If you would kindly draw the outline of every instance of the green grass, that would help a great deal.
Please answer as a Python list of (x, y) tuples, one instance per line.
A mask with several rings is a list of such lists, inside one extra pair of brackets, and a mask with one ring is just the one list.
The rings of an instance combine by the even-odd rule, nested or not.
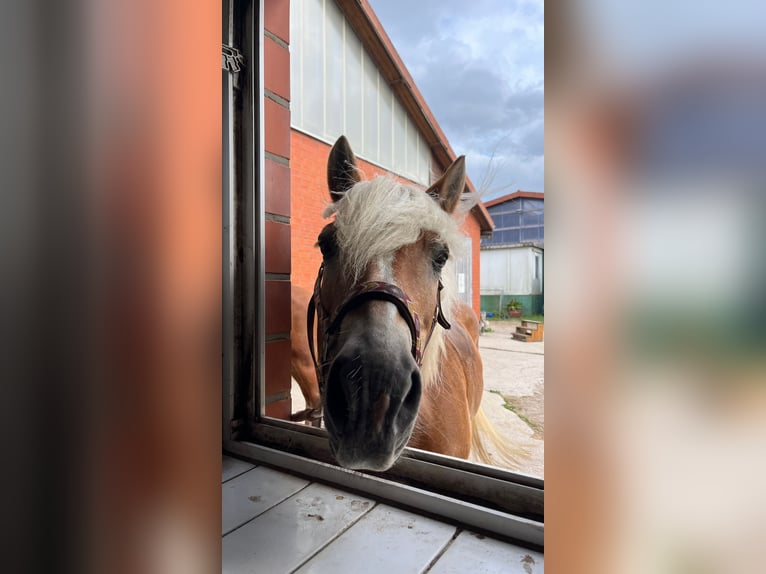
[(496, 315), (492, 317), (487, 317), (487, 322), (499, 321), (503, 321), (514, 320), (518, 321), (525, 320), (531, 320), (540, 322), (544, 324), (544, 315), (540, 314), (523, 315), (519, 318), (511, 318), (505, 315)]

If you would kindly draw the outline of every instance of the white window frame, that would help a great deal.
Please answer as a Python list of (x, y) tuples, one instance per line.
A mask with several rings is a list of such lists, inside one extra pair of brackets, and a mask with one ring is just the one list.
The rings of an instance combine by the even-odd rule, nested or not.
[[(393, 468), (381, 473), (351, 471), (333, 464), (325, 431), (264, 417), (265, 341), (264, 308), (265, 269), (264, 232), (263, 36), (263, 0), (235, 2), (223, 42), (239, 48), (245, 59), (245, 70), (235, 79), (224, 80), (224, 121), (228, 122), (229, 137), (224, 149), (228, 162), (223, 193), (223, 364), (223, 386), (222, 439), (224, 452), (373, 496), (379, 499), (540, 550), (544, 541), (544, 486), (540, 478), (407, 447)], [(237, 253), (253, 253), (254, 257), (237, 258)], [(245, 25), (233, 25), (237, 19), (245, 19)]]

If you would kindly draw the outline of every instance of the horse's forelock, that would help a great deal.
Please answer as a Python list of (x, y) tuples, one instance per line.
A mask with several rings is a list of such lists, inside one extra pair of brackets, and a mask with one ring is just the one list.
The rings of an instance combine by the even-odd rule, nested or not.
[(457, 221), (439, 207), (438, 203), (421, 190), (401, 184), (390, 178), (380, 177), (373, 180), (358, 183), (325, 211), (325, 218), (335, 214), (336, 242), (342, 255), (345, 271), (354, 281), (359, 281), (371, 263), (390, 259), (397, 250), (418, 240), (424, 232), (431, 232), (447, 244), (453, 254), (458, 253), (462, 246), (462, 235)]
[[(344, 194), (342, 198), (329, 206), (325, 212), (325, 218), (335, 214), (336, 243), (343, 260), (344, 270), (354, 282), (359, 281), (372, 262), (390, 261), (398, 250), (418, 240), (424, 232), (432, 233), (449, 247), (451, 259), (464, 249), (463, 239), (458, 220), (445, 212), (434, 199), (419, 189), (403, 185), (389, 178), (379, 177), (371, 181), (360, 182)], [(438, 383), (438, 362), (444, 346), (442, 329), (436, 329), (425, 353), (422, 369), (423, 381), (426, 386)], [(454, 299), (454, 266), (450, 260), (441, 276), (445, 287), (442, 295), (442, 306), (449, 319)]]

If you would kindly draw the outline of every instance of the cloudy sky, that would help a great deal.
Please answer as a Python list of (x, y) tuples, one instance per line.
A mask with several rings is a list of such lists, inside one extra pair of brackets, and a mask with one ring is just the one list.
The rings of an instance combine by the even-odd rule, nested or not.
[(466, 155), (469, 176), (477, 188), (488, 188), (484, 200), (517, 190), (543, 191), (544, 122), (543, 117), (544, 47), (543, 0), (369, 0), (372, 6), (456, 153)]

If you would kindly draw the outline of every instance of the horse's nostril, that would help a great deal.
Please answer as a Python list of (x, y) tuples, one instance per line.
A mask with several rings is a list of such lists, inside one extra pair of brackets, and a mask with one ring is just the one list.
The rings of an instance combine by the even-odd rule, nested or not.
[(410, 412), (418, 410), (422, 390), (421, 379), (419, 370), (412, 371), (410, 388), (403, 401), (402, 406)]
[(336, 383), (328, 385), (326, 399), (326, 408), (330, 416), (339, 423), (347, 418), (349, 407), (346, 395), (342, 384)]
[(341, 429), (346, 421), (349, 421), (354, 418), (353, 414), (354, 406), (352, 402), (352, 389), (359, 376), (361, 368), (358, 360), (347, 360), (339, 358), (335, 362), (331, 369), (330, 375), (328, 379), (326, 405), (327, 412), (334, 420)]

